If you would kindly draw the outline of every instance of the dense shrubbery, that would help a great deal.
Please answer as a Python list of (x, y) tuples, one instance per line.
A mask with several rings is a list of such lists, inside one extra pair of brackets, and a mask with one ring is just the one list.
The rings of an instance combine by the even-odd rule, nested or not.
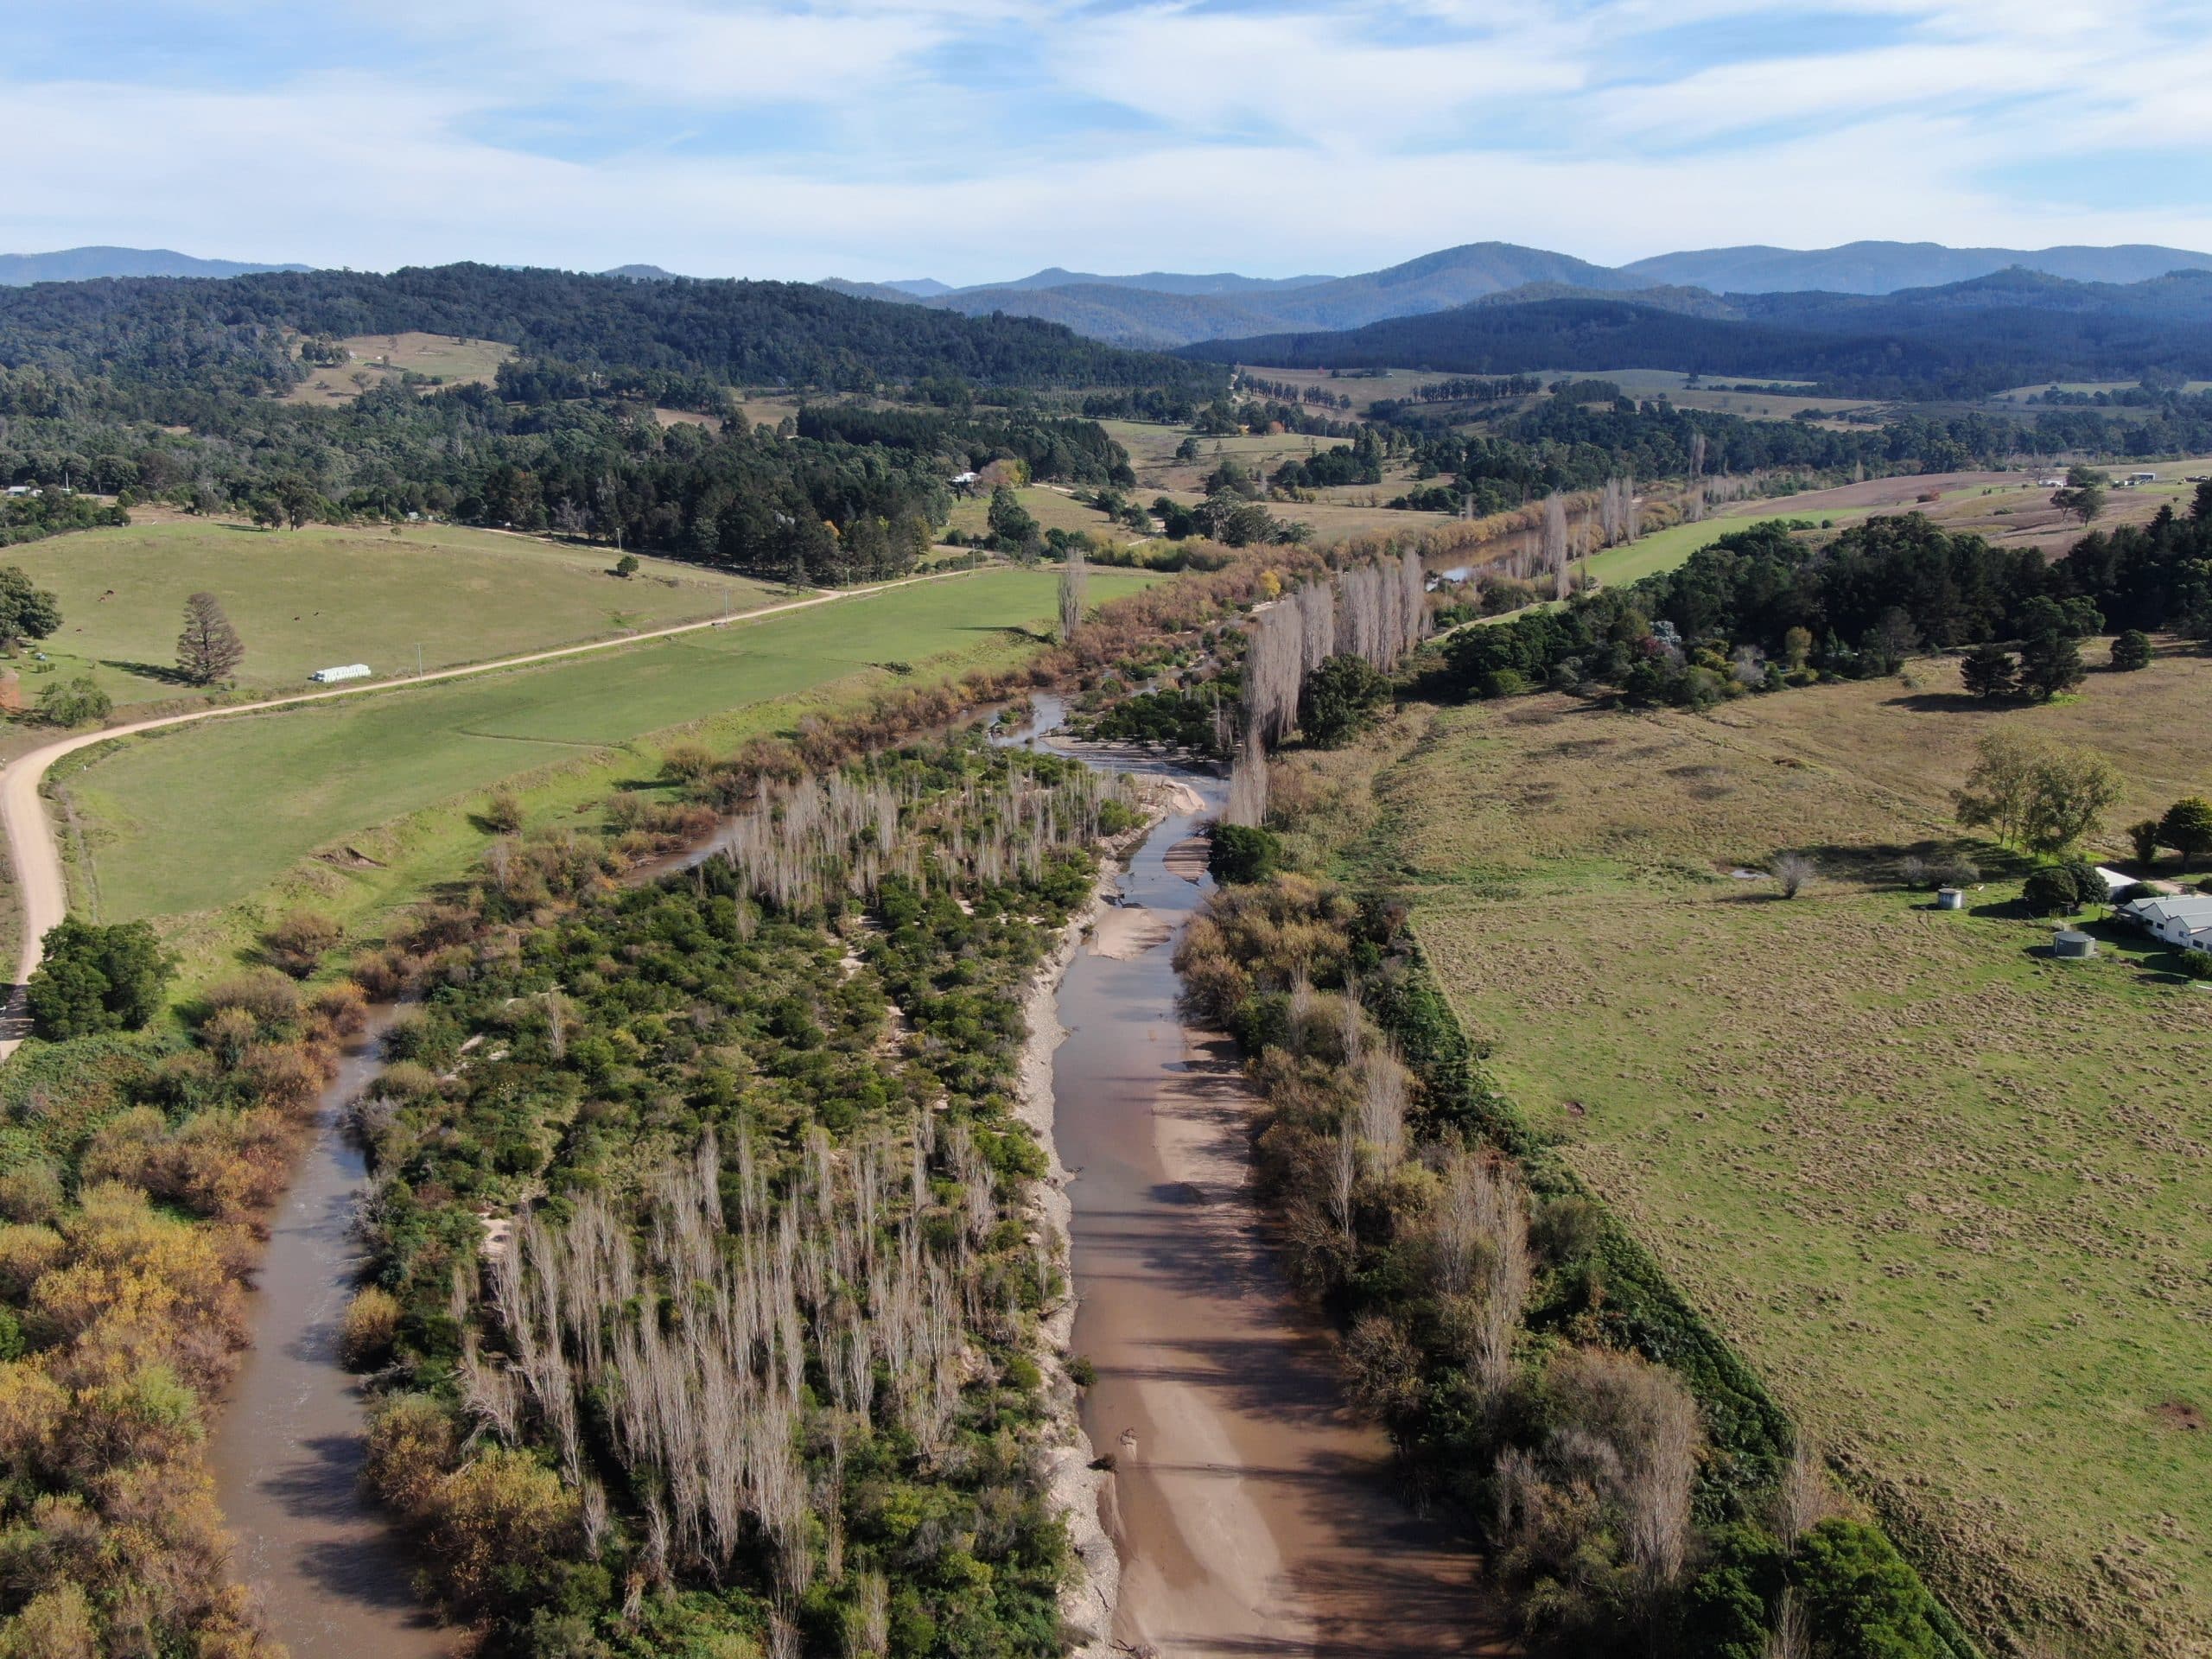
[(104, 504), (90, 497), (50, 489), (29, 497), (0, 497), (0, 546), (16, 545), (70, 531), (102, 527), (127, 526), (130, 522), (128, 512), (119, 505)]
[[(0, 1593), (0, 1652), (26, 1656), (184, 1654), (252, 1659), (272, 1653), (228, 1571), (228, 1550), (201, 1456), (207, 1408), (245, 1340), (240, 1282), (253, 1258), (253, 1230), (281, 1190), (342, 1039), (360, 1027), (361, 999), (350, 986), (308, 995), (281, 976), (265, 974), (214, 987), (201, 1001), (194, 1039), (106, 1034), (26, 1046), (0, 1079), (0, 1537), (8, 1567)], [(63, 961), (93, 960), (126, 982), (144, 964), (146, 941), (128, 938), (99, 953), (63, 938), (49, 947)]]
[[(650, 888), (590, 892), (550, 924), (523, 860), (394, 967), (425, 994), (362, 1121), (376, 1166), (375, 1286), (391, 1302), (357, 1307), (364, 1356), (396, 1355), (398, 1382), (376, 1414), (371, 1478), (389, 1503), (424, 1529), (442, 1595), (455, 1611), (487, 1621), (497, 1652), (660, 1655), (730, 1635), (864, 1654), (1056, 1654), (1065, 1543), (1031, 1466), (1046, 1405), (1032, 1352), (1036, 1311), (1061, 1293), (1049, 1255), (1025, 1239), (1020, 1195), (1043, 1160), (1007, 1097), (1025, 978), (1093, 881), (1090, 838), (1130, 818), (1126, 805), (1071, 762), (958, 747), (918, 751), (784, 785), (726, 832), (734, 854)], [(490, 1245), (480, 1217), (514, 1215), (512, 1239)], [(638, 1313), (639, 1285), (658, 1286), (665, 1305)]]

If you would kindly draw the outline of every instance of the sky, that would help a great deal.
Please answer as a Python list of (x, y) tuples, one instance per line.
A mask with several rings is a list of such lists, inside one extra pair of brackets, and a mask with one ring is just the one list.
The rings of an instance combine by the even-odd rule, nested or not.
[(2141, 241), (2212, 250), (2212, 0), (1314, 0), (1311, 3), (1014, 0), (16, 0), (0, 6), (0, 253), (99, 244), (171, 247), (205, 256), (378, 269), (465, 258), (594, 270), (635, 261), (697, 276), (993, 281), (1054, 264), (1079, 270), (1350, 274), (1466, 241), (1519, 241), (1612, 264), (1673, 249), (1757, 242), (1804, 248), (1871, 237), (2013, 246)]

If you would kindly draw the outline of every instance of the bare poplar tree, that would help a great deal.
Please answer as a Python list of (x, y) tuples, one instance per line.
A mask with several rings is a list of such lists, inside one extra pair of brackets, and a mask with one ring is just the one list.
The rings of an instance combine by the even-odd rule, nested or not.
[(1553, 573), (1556, 598), (1563, 600), (1567, 596), (1569, 586), (1568, 569), (1567, 526), (1564, 498), (1555, 491), (1546, 501), (1541, 535), (1541, 563)]
[(1067, 550), (1058, 583), (1059, 634), (1063, 644), (1070, 639), (1084, 618), (1087, 585), (1087, 565), (1084, 552), (1079, 546), (1071, 545)]
[(1228, 800), (1224, 813), (1225, 821), (1233, 825), (1256, 829), (1265, 822), (1268, 791), (1266, 744), (1255, 730), (1249, 730), (1232, 762)]

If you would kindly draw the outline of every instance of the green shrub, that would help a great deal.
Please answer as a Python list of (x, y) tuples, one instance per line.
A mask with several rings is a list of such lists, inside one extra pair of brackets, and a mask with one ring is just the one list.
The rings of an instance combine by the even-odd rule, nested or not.
[(2186, 977), (2197, 981), (2212, 981), (2212, 952), (2191, 950), (2183, 952), (2181, 962), (2181, 970)]
[(2110, 666), (2118, 671), (2135, 671), (2147, 667), (2154, 654), (2152, 643), (2147, 634), (2139, 630), (2128, 630), (2115, 638), (2111, 649)]
[(44, 960), (31, 978), (26, 994), (35, 1031), (40, 1037), (54, 1040), (143, 1027), (157, 1010), (175, 963), (164, 951), (149, 923), (140, 921), (100, 925), (69, 918), (48, 931), (43, 943)]
[(1265, 880), (1282, 866), (1282, 848), (1279, 838), (1268, 830), (1255, 827), (1222, 824), (1213, 830), (1208, 869), (1217, 881), (1224, 885), (1249, 884)]
[(1811, 1529), (1800, 1545), (1795, 1572), (1817, 1650), (1840, 1659), (1952, 1659), (1961, 1649), (1945, 1630), (1949, 1621), (1885, 1536), (1875, 1528), (1847, 1518), (1831, 1518)]
[(1516, 669), (1503, 668), (1491, 671), (1484, 675), (1480, 683), (1482, 695), (1487, 698), (1503, 698), (1524, 695), (1530, 688), (1525, 675)]
[(2045, 866), (2032, 872), (2023, 887), (2022, 901), (2032, 915), (2048, 916), (2075, 913), (2082, 906), (2074, 872), (2063, 866)]

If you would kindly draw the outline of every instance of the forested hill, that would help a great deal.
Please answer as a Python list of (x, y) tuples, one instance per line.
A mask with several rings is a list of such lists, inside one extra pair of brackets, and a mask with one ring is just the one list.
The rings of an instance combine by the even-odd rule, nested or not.
[(642, 283), (595, 276), (467, 264), (378, 274), (329, 270), (245, 276), (220, 281), (151, 278), (44, 284), (0, 291), (0, 366), (42, 365), (175, 385), (279, 390), (300, 378), (288, 334), (346, 336), (414, 330), (509, 342), (524, 355), (590, 371), (706, 378), (728, 384), (865, 390), (892, 382), (950, 377), (985, 386), (1052, 388), (1157, 385), (1200, 391), (1220, 383), (1220, 371), (1178, 359), (1116, 348), (1033, 318), (965, 315), (855, 298), (807, 283), (682, 280)]
[(1879, 397), (1969, 397), (2043, 380), (2212, 376), (2212, 272), (2182, 272), (2131, 285), (2080, 283), (2014, 270), (1957, 284), (1874, 297), (1805, 293), (1727, 296), (1721, 315), (1688, 315), (1634, 297), (1584, 293), (1511, 304), (1507, 296), (1431, 315), (1395, 319), (1341, 333), (1285, 334), (1209, 342), (1185, 349), (1186, 356), (1268, 366), (1407, 367), (1479, 376), (1638, 365), (1716, 375), (1803, 378), (1834, 392)]

